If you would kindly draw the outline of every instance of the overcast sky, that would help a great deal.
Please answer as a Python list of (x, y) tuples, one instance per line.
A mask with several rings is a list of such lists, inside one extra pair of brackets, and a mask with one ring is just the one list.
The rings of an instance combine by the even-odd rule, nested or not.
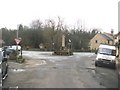
[(77, 24), (75, 23), (79, 21), (79, 24), (81, 24), (85, 27), (89, 29), (94, 28), (99, 28), (103, 31), (108, 32), (110, 33), (111, 29), (114, 29), (115, 33), (118, 31), (118, 1), (120, 0), (0, 0), (0, 28), (5, 27), (6, 27), (9, 29), (17, 29), (17, 25), (20, 24), (26, 25), (29, 26), (33, 19), (34, 20), (39, 19), (43, 21), (46, 19), (50, 18), (55, 19), (59, 16), (64, 20), (64, 23), (72, 27), (73, 26)]

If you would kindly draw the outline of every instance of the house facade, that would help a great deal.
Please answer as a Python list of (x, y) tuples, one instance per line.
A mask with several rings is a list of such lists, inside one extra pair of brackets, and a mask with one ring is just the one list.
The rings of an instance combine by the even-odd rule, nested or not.
[(90, 50), (97, 50), (100, 44), (104, 44), (113, 45), (114, 42), (112, 34), (106, 33), (99, 33), (95, 35), (90, 41)]
[(115, 35), (115, 44), (119, 42), (120, 42), (120, 31), (119, 33)]

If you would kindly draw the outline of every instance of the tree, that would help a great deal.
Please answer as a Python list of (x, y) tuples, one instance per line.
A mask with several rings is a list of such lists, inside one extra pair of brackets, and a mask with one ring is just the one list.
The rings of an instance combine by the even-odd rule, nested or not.
[(30, 25), (32, 29), (38, 29), (42, 27), (42, 22), (39, 20), (35, 20), (33, 21), (32, 21), (31, 25)]
[(21, 31), (24, 29), (22, 24), (21, 23), (18, 27), (18, 30)]

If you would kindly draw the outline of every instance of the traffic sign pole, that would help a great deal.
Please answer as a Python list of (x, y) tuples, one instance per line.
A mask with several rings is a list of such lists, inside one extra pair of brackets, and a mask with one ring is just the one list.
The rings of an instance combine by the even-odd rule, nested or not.
[[(17, 36), (17, 38), (15, 38), (16, 45), (17, 45), (16, 50), (17, 51), (17, 60), (18, 60), (18, 44), (21, 42), (21, 38), (18, 38), (18, 36)], [(18, 34), (17, 34), (18, 35)]]

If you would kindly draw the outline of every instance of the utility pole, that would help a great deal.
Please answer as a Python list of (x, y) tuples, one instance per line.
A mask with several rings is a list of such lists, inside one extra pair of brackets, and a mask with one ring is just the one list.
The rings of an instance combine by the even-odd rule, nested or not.
[[(16, 42), (17, 46), (16, 48), (17, 54), (17, 62), (18, 60), (18, 44)], [(17, 28), (16, 37), (18, 40), (18, 30)]]
[(111, 32), (113, 39), (112, 45), (114, 45), (114, 31), (115, 30), (111, 29)]

